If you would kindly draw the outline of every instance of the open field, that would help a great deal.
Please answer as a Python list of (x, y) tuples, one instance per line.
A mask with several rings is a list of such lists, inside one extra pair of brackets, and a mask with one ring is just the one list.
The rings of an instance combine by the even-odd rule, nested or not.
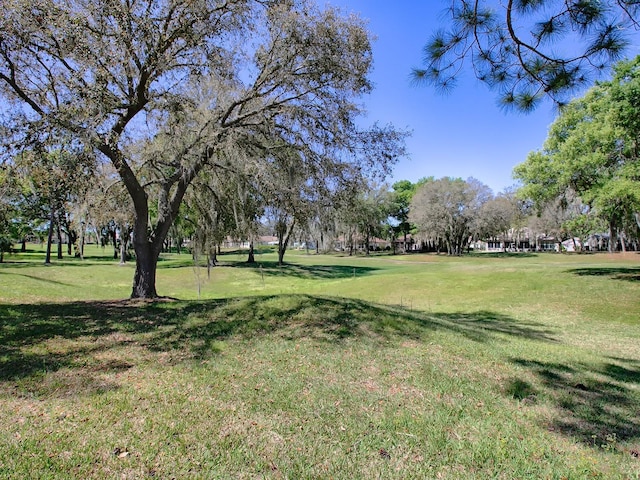
[(87, 260), (65, 259), (45, 268), (41, 251), (8, 256), (0, 268), (0, 478), (391, 478), (597, 478), (640, 478), (640, 255), (481, 255), (457, 258), (430, 255), (360, 258), (287, 253), (285, 267), (277, 267), (274, 253), (259, 253), (255, 267), (244, 264), (245, 254), (228, 253), (207, 279), (206, 268), (195, 269), (189, 255), (168, 255), (159, 263), (157, 292), (172, 298), (155, 303), (122, 301), (130, 292), (134, 264), (120, 266), (99, 248), (89, 246)]

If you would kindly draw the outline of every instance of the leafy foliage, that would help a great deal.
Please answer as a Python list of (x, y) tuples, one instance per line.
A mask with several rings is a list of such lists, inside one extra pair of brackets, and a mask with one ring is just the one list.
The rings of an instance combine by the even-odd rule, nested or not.
[(383, 235), (383, 227), (393, 209), (392, 196), (387, 185), (368, 184), (364, 183), (358, 189), (351, 199), (343, 205), (339, 213), (347, 243), (352, 254), (356, 243), (362, 243), (365, 255), (369, 256), (371, 248), (371, 241), (375, 238)]
[[(96, 167), (94, 154), (83, 149), (70, 147), (64, 148), (57, 145), (51, 145), (47, 148), (41, 145), (37, 145), (32, 149), (24, 151), (15, 157), (12, 166), (16, 179), (19, 184), (19, 192), (16, 196), (15, 213), (12, 219), (21, 240), (28, 232), (48, 223), (49, 235), (48, 248), (51, 249), (51, 238), (54, 228), (59, 232), (62, 228), (70, 239), (77, 235), (76, 229), (80, 229), (80, 225), (75, 225), (71, 213), (72, 209), (85, 197), (92, 184)], [(62, 253), (60, 238), (58, 254), (60, 258)], [(47, 256), (47, 263), (51, 260)]]
[(461, 255), (464, 249), (468, 244), (474, 231), (474, 224), (479, 216), (483, 205), (492, 197), (490, 189), (485, 185), (473, 178), (466, 180), (445, 177), (441, 179), (429, 181), (419, 188), (412, 199), (409, 220), (416, 225), (418, 232), (425, 237), (444, 242), (447, 248), (448, 253), (452, 255)]
[(517, 0), (498, 4), (488, 1), (451, 0), (446, 14), (451, 20), (449, 29), (436, 32), (424, 47), (424, 67), (414, 69), (413, 76), (418, 81), (425, 81), (444, 89), (452, 88), (465, 62), (470, 62), (476, 77), (498, 92), (501, 106), (527, 112), (536, 107), (542, 99), (549, 98), (562, 106), (578, 90), (590, 84), (596, 76), (621, 57), (630, 44), (632, 31), (637, 29), (640, 10), (640, 3), (634, 0), (617, 0), (613, 1), (587, 0), (564, 2), (552, 0)]
[(640, 179), (638, 141), (640, 137), (640, 124), (637, 120), (637, 93), (640, 87), (640, 56), (633, 61), (623, 62), (616, 66), (614, 78), (610, 81), (597, 84), (583, 97), (572, 102), (565, 108), (551, 127), (548, 138), (542, 150), (530, 154), (527, 161), (516, 167), (514, 174), (524, 183), (521, 195), (532, 199), (541, 206), (558, 198), (565, 199), (577, 194), (587, 209), (592, 209), (609, 227), (612, 237), (621, 232), (633, 233), (639, 225), (637, 221), (640, 210)]

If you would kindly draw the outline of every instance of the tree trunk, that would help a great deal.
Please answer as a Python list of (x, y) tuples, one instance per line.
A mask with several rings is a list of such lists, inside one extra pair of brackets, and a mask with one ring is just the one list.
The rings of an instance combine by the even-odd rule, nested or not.
[(72, 255), (72, 246), (73, 248), (72, 236), (71, 231), (69, 231), (67, 239), (67, 248), (68, 256), (71, 257)]
[(247, 262), (248, 263), (252, 264), (256, 262), (254, 254), (254, 245), (253, 241), (250, 241), (249, 246), (249, 250)]
[(24, 253), (26, 252), (26, 239), (24, 236), (21, 241), (21, 252)]
[(50, 216), (49, 223), (46, 252), (45, 261), (45, 265), (51, 264), (51, 251), (53, 234), (54, 220), (54, 216), (53, 211)]
[(78, 254), (80, 259), (82, 260), (84, 259), (84, 255), (85, 235), (85, 230), (84, 223), (82, 223), (81, 226), (81, 230), (79, 242)]
[(157, 293), (155, 284), (158, 258), (164, 242), (167, 238), (171, 226), (177, 215), (186, 191), (192, 181), (205, 165), (210, 155), (210, 149), (206, 148), (201, 161), (181, 172), (175, 181), (168, 181), (160, 185), (158, 193), (158, 208), (155, 228), (149, 229), (149, 199), (144, 187), (140, 182), (117, 146), (117, 141), (127, 123), (116, 123), (111, 132), (113, 138), (109, 141), (97, 145), (98, 150), (108, 158), (116, 169), (132, 200), (135, 213), (135, 218), (133, 228), (133, 242), (136, 255), (136, 267), (134, 275), (131, 298), (157, 298)]
[(127, 243), (124, 236), (121, 235), (120, 246), (120, 265), (124, 265), (126, 262), (126, 255)]
[(155, 286), (158, 255), (154, 250), (153, 245), (147, 242), (142, 243), (135, 242), (136, 259), (136, 267), (134, 275), (133, 286), (131, 298), (154, 298), (158, 297)]
[(609, 240), (608, 249), (609, 253), (613, 253), (617, 251), (617, 234), (616, 230), (615, 225), (611, 222), (609, 226)]
[(61, 260), (63, 259), (62, 248), (62, 237), (61, 230), (59, 222), (56, 222), (57, 245), (57, 259)]
[(285, 223), (282, 228), (278, 228), (277, 234), (278, 236), (278, 263), (280, 266), (283, 265), (283, 260), (288, 244), (290, 237), (295, 225), (295, 218), (288, 228)]
[(114, 260), (118, 258), (118, 252), (116, 234), (116, 230), (114, 229), (111, 233), (114, 251), (113, 256)]

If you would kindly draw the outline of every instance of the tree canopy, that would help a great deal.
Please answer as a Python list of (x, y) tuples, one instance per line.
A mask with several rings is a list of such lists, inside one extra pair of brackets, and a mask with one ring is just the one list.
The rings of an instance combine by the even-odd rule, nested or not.
[(465, 63), (469, 62), (477, 78), (498, 92), (501, 104), (505, 107), (525, 111), (533, 109), (543, 98), (549, 98), (558, 104), (564, 104), (578, 91), (592, 84), (593, 80), (608, 69), (612, 64), (621, 59), (639, 25), (640, 3), (636, 0), (615, 0), (611, 1), (591, 0), (570, 1), (550, 0), (510, 0), (503, 2), (488, 0), (450, 0), (446, 15), (450, 20), (450, 27), (435, 32), (424, 48), (424, 66), (413, 71), (414, 78), (447, 89), (453, 86)]
[(516, 167), (513, 174), (523, 182), (522, 196), (529, 197), (541, 206), (558, 198), (567, 198), (577, 194), (585, 206), (583, 213), (592, 210), (607, 223), (613, 240), (617, 232), (631, 229), (640, 226), (640, 163), (638, 144), (640, 137), (640, 125), (638, 118), (640, 91), (640, 56), (633, 60), (619, 63), (614, 69), (614, 75), (611, 81), (598, 83), (582, 97), (571, 102), (552, 125), (542, 150), (531, 153), (525, 162)]
[(461, 255), (468, 244), (474, 232), (475, 223), (480, 215), (482, 206), (493, 197), (489, 188), (477, 180), (472, 178), (466, 180), (446, 177), (441, 179), (429, 181), (419, 187), (413, 197), (409, 214), (409, 220), (416, 225), (418, 231), (422, 236), (437, 239), (445, 244), (449, 255)]

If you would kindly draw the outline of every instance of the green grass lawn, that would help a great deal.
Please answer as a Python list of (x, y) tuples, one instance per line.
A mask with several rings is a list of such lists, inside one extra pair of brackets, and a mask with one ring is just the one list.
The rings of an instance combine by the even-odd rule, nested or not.
[(216, 478), (331, 479), (484, 478), (623, 479), (640, 477), (640, 255), (476, 255), (459, 258), (431, 255), (352, 257), (287, 253), (285, 266), (278, 268), (274, 252), (258, 253), (256, 266), (245, 264), (246, 253), (227, 253), (208, 278), (206, 268), (195, 268), (189, 255), (166, 255), (159, 264), (157, 289), (167, 299), (153, 303), (124, 301), (131, 291), (133, 264), (121, 266), (100, 248), (88, 245), (86, 260), (66, 259), (45, 267), (41, 250), (8, 256), (0, 268), (0, 478)]

